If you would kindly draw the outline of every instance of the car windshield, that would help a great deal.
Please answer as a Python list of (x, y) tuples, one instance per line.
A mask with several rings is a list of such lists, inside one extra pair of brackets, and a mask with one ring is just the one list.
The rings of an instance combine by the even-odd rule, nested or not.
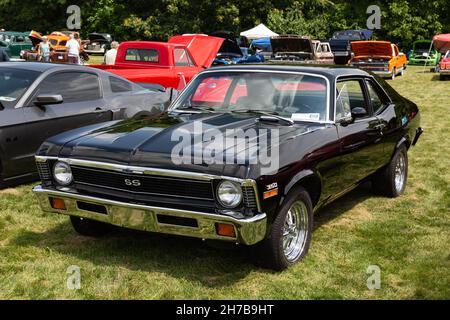
[(318, 76), (295, 73), (244, 72), (217, 72), (211, 73), (207, 72), (196, 78), (186, 89), (173, 108), (178, 111), (184, 110), (203, 112), (259, 113), (268, 113), (289, 118), (295, 121), (310, 121), (319, 122), (328, 120), (328, 86), (325, 78)]
[(350, 40), (364, 40), (359, 32), (353, 31), (338, 31), (333, 34), (333, 39)]
[(447, 50), (445, 57), (444, 56), (445, 59), (450, 58), (450, 49), (448, 52)]
[(25, 92), (31, 85), (41, 73), (33, 71), (9, 68), (0, 68), (0, 102), (2, 106), (7, 107), (14, 107)]

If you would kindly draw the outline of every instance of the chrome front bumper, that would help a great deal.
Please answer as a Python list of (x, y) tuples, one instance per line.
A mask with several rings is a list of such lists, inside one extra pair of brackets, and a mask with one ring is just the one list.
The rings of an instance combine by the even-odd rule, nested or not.
[[(81, 217), (98, 221), (122, 227), (144, 231), (180, 235), (208, 239), (231, 241), (248, 245), (256, 244), (265, 238), (267, 219), (265, 213), (260, 213), (251, 218), (239, 219), (230, 216), (183, 210), (150, 206), (121, 202), (44, 188), (40, 185), (33, 188), (33, 191), (36, 196), (43, 211)], [(158, 221), (158, 216), (194, 219), (197, 223), (197, 227), (183, 226), (184, 225), (162, 223)], [(228, 223), (234, 225), (236, 237), (229, 237), (218, 235), (216, 225), (218, 223)], [(100, 213), (79, 208), (79, 203), (98, 205), (106, 208), (106, 213)], [(60, 210), (52, 208), (49, 198), (56, 198), (63, 199), (65, 204), (66, 210)]]

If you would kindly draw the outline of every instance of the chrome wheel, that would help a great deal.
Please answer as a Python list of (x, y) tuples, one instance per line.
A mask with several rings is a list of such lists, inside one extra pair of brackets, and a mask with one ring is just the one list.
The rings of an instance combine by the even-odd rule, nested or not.
[(309, 223), (308, 218), (308, 211), (306, 206), (303, 201), (295, 201), (292, 205), (286, 215), (283, 231), (283, 251), (286, 258), (289, 262), (295, 262), (299, 257), (304, 250), (308, 235), (309, 230), (308, 227)]
[(403, 189), (405, 181), (406, 175), (406, 161), (405, 156), (403, 153), (399, 153), (395, 164), (395, 174), (394, 178), (396, 191), (399, 193), (401, 193)]

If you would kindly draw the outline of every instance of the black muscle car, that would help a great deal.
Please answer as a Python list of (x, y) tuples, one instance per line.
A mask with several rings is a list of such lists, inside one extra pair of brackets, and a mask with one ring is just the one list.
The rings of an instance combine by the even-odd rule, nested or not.
[(80, 66), (30, 62), (31, 63), (1, 63), (0, 70), (0, 188), (38, 178), (34, 161), (34, 155), (41, 144), (48, 138), (62, 132), (88, 125), (161, 111), (170, 104), (170, 92), (162, 92), (146, 89), (125, 79), (100, 70)]
[(375, 190), (392, 197), (402, 194), (406, 185), (408, 169), (407, 151), (417, 140), (422, 132), (417, 105), (396, 93), (386, 82), (361, 70), (348, 68), (259, 65), (214, 68), (202, 72), (194, 79), (167, 111), (156, 116), (112, 122), (65, 133), (47, 140), (37, 153), (36, 160), (43, 183), (33, 189), (44, 211), (70, 215), (73, 226), (80, 234), (91, 236), (104, 235), (112, 225), (141, 230), (236, 242), (255, 247), (266, 266), (280, 271), (304, 257), (310, 245), (314, 211), (336, 199), (364, 181), (371, 179)]

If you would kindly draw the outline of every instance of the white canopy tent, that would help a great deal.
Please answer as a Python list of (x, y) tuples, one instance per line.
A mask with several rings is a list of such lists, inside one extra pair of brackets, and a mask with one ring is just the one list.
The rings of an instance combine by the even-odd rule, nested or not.
[(253, 28), (246, 31), (241, 32), (240, 35), (245, 37), (250, 40), (264, 38), (268, 38), (274, 36), (278, 36), (278, 34), (272, 31), (263, 24), (259, 24), (259, 25)]

